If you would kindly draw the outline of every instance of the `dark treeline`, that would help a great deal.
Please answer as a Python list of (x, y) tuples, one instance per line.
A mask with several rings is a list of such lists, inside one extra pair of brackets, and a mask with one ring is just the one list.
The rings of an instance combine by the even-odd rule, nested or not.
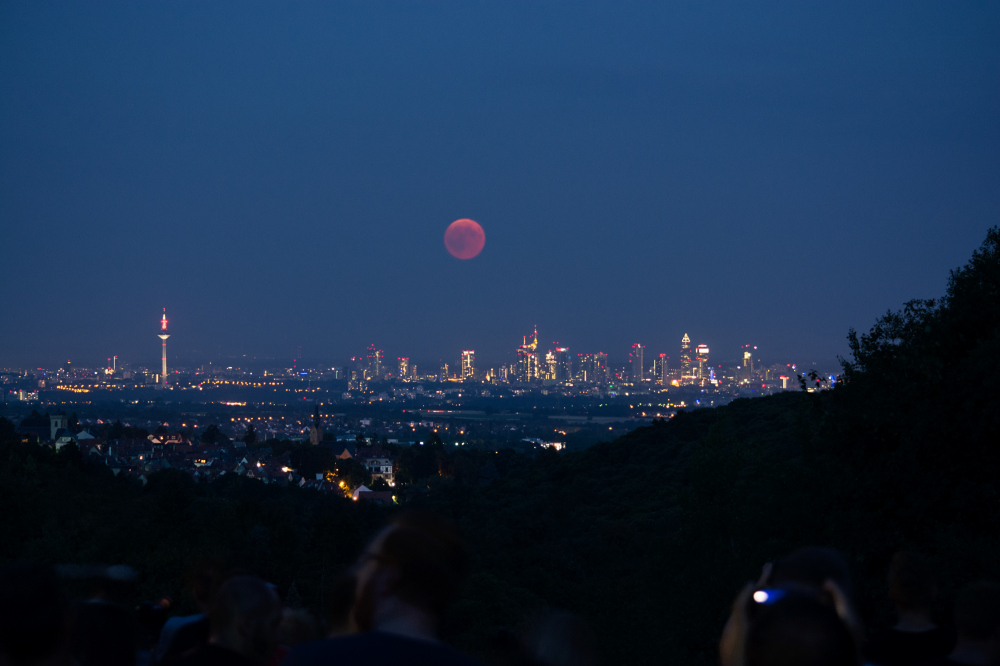
[[(955, 590), (975, 578), (1000, 578), (1000, 508), (995, 481), (1000, 477), (1000, 389), (993, 375), (1000, 352), (1000, 231), (993, 229), (967, 266), (953, 272), (943, 299), (913, 302), (881, 318), (867, 334), (849, 333), (853, 359), (845, 362), (843, 381), (831, 390), (782, 394), (684, 414), (577, 453), (542, 452), (532, 460), (509, 452), (455, 451), (436, 445), (412, 451), (402, 465), (412, 484), (399, 492), (403, 504), (428, 507), (455, 519), (470, 543), (474, 567), (445, 633), (451, 641), (474, 654), (487, 655), (491, 635), (500, 627), (514, 627), (541, 607), (566, 608), (586, 618), (594, 627), (606, 663), (716, 663), (719, 634), (735, 592), (768, 562), (806, 544), (832, 545), (848, 557), (864, 622), (873, 631), (891, 623), (884, 581), (892, 553), (903, 548), (921, 553), (934, 564), (941, 592), (937, 611), (944, 621)], [(157, 472), (145, 487), (83, 461), (71, 446), (58, 453), (21, 443), (9, 422), (0, 421), (0, 557), (58, 563), (84, 562), (127, 563), (141, 571), (143, 595), (180, 594), (182, 574), (196, 559), (232, 553), (287, 594), (293, 584), (304, 605), (322, 613), (324, 579), (351, 561), (389, 510), (300, 489), (275, 487), (229, 475), (209, 484), (196, 484), (180, 472)], [(322, 468), (326, 461), (310, 459), (303, 449), (299, 464)]]

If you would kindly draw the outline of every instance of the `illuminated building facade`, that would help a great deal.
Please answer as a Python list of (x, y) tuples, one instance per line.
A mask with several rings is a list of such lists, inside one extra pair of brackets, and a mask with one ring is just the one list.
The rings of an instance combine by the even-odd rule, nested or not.
[(666, 354), (660, 353), (658, 361), (656, 379), (661, 386), (669, 386), (669, 358)]
[(165, 314), (165, 309), (164, 307), (161, 322), (161, 331), (158, 336), (162, 342), (162, 366), (161, 383), (164, 387), (168, 385), (167, 362), (166, 341), (170, 336), (168, 332), (168, 321)]
[(384, 369), (384, 351), (377, 349), (373, 344), (368, 347), (366, 360), (367, 362), (367, 369), (368, 378), (373, 379), (380, 379)]
[(608, 357), (606, 353), (600, 352), (594, 354), (594, 382), (607, 382), (609, 379), (608, 364)]
[(644, 348), (641, 344), (635, 343), (632, 347), (630, 355), (631, 371), (631, 380), (636, 383), (644, 381), (644, 360), (643, 356)]
[(475, 372), (474, 366), (475, 354), (475, 350), (467, 350), (462, 351), (461, 362), (461, 378), (464, 380), (470, 380), (474, 378)]
[(743, 355), (741, 373), (741, 380), (748, 382), (755, 379), (755, 368), (754, 364), (753, 353), (756, 348), (755, 346), (748, 345), (744, 345), (742, 349)]
[(576, 379), (582, 381), (599, 383), (608, 381), (608, 367), (607, 354), (602, 352), (592, 354), (578, 354), (578, 368), (576, 374)]
[(541, 370), (541, 379), (548, 380), (554, 380), (556, 372), (556, 358), (555, 354), (551, 349), (546, 353), (544, 363)]
[(569, 347), (557, 347), (555, 350), (555, 360), (554, 379), (560, 382), (570, 381), (573, 377), (572, 370), (572, 358)]
[(704, 344), (699, 344), (696, 351), (697, 369), (697, 377), (699, 384), (704, 385), (709, 379), (709, 371), (708, 366), (709, 354), (709, 350), (708, 346)]
[(690, 384), (696, 382), (695, 365), (694, 356), (691, 347), (689, 335), (685, 333), (682, 339), (680, 358), (681, 384)]
[(410, 374), (409, 357), (402, 357), (398, 359), (398, 364), (399, 378), (404, 379), (409, 378)]
[(532, 342), (527, 342), (527, 336), (524, 336), (523, 343), (517, 350), (517, 380), (527, 382), (533, 381), (539, 378), (540, 372), (538, 358), (538, 341), (537, 326), (535, 326), (533, 335)]

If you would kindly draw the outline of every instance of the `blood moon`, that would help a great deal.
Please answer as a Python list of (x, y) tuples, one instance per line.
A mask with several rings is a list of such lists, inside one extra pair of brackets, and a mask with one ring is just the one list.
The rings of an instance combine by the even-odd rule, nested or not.
[(485, 243), (485, 234), (481, 226), (473, 220), (464, 218), (456, 220), (449, 225), (444, 236), (444, 243), (449, 253), (458, 259), (467, 260), (475, 257), (483, 250)]

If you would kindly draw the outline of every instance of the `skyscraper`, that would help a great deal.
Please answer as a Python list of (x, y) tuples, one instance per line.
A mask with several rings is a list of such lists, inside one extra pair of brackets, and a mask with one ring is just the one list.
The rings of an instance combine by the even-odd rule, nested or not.
[(474, 365), (475, 350), (466, 350), (462, 351), (461, 362), (461, 376), (463, 380), (473, 380), (475, 372)]
[(698, 365), (697, 370), (697, 380), (703, 385), (709, 380), (708, 372), (709, 347), (703, 343), (697, 346), (696, 355)]
[(527, 336), (524, 336), (522, 345), (517, 350), (517, 380), (527, 382), (533, 381), (539, 377), (538, 351), (537, 353), (538, 342), (537, 325), (535, 325), (532, 342), (527, 342)]
[(666, 354), (662, 353), (659, 356), (659, 363), (657, 380), (661, 386), (669, 386), (669, 358)]
[(554, 380), (556, 372), (556, 358), (555, 353), (550, 349), (545, 355), (545, 360), (540, 371), (541, 379), (548, 380)]
[(400, 379), (405, 379), (409, 377), (409, 357), (402, 357), (398, 359), (399, 375)]
[(752, 380), (754, 376), (754, 365), (753, 352), (757, 348), (750, 345), (743, 345), (743, 361), (741, 371), (741, 379), (748, 381)]
[(694, 371), (694, 361), (688, 334), (685, 333), (682, 339), (680, 357), (681, 382), (687, 384), (693, 383), (696, 378)]
[(572, 359), (569, 347), (557, 347), (555, 350), (555, 380), (562, 382), (571, 380), (573, 376), (572, 371)]
[(374, 344), (370, 344), (367, 350), (367, 372), (370, 379), (381, 379), (384, 363), (384, 352), (376, 348)]
[(170, 336), (168, 333), (168, 321), (165, 314), (165, 309), (164, 307), (161, 322), (161, 332), (158, 336), (162, 341), (162, 366), (161, 385), (166, 387), (168, 383), (167, 364), (166, 341)]
[(643, 355), (644, 347), (638, 343), (634, 343), (630, 356), (631, 368), (631, 380), (636, 383), (644, 381)]
[(594, 382), (607, 382), (609, 378), (608, 369), (608, 357), (606, 353), (599, 352), (594, 355)]

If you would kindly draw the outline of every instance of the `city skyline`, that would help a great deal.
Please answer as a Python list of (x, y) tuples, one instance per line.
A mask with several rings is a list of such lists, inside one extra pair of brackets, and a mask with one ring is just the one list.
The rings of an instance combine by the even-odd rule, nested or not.
[[(366, 345), (363, 354), (344, 353), (321, 359), (307, 357), (299, 345), (286, 359), (240, 355), (211, 359), (182, 357), (175, 363), (172, 358), (170, 368), (173, 374), (181, 367), (186, 374), (194, 368), (211, 366), (217, 361), (216, 368), (233, 366), (241, 369), (320, 370), (337, 370), (343, 373), (342, 379), (350, 379), (352, 370), (363, 370), (365, 380), (393, 377), (400, 379), (423, 379), (436, 375), (442, 381), (449, 379), (488, 381), (498, 377), (506, 381), (528, 382), (545, 380), (566, 381), (578, 380), (589, 381), (627, 378), (631, 382), (669, 386), (671, 379), (693, 384), (696, 378), (703, 384), (714, 377), (709, 359), (709, 345), (702, 343), (692, 346), (690, 337), (686, 332), (670, 353), (661, 352), (662, 344), (644, 360), (647, 345), (633, 343), (621, 360), (605, 351), (574, 349), (555, 340), (547, 346), (539, 340), (538, 326), (534, 324), (531, 335), (523, 335), (521, 344), (503, 353), (480, 354), (478, 362), (476, 349), (462, 350), (452, 357), (419, 364), (409, 356), (393, 356), (373, 342)], [(105, 372), (118, 369), (141, 370), (150, 374), (155, 383), (166, 387), (169, 383), (166, 342), (169, 337), (166, 311), (163, 307), (157, 336), (161, 341), (160, 365), (151, 364), (145, 359), (130, 361), (117, 354), (107, 357), (107, 366), (70, 359), (52, 364), (2, 368), (21, 371), (84, 368), (91, 372), (103, 366)], [(733, 366), (753, 369), (753, 364), (780, 365), (791, 357), (778, 351), (766, 359), (759, 354), (753, 359), (748, 349), (758, 351), (758, 345), (743, 345), (731, 355), (727, 353), (714, 358), (716, 368)], [(835, 359), (821, 359), (823, 367), (832, 364)], [(426, 371), (418, 374), (418, 367)]]

